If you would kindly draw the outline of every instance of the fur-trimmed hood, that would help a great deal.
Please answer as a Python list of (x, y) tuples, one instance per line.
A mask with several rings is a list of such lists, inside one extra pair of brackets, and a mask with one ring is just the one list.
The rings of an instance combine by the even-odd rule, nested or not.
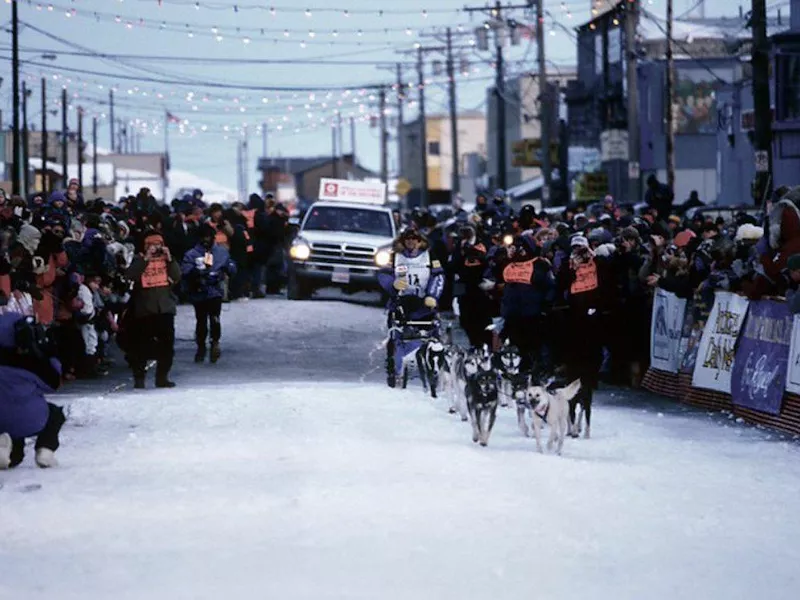
[(800, 235), (800, 207), (800, 186), (795, 186), (778, 201), (774, 205), (769, 215), (768, 228), (768, 240), (771, 249), (775, 251), (779, 250), (782, 242), (795, 236)]

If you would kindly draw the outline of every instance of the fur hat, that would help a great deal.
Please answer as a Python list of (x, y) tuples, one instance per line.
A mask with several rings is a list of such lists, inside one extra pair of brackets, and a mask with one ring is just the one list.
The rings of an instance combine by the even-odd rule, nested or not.
[(736, 242), (745, 241), (758, 241), (764, 236), (764, 228), (747, 223), (738, 227), (736, 231), (735, 240)]

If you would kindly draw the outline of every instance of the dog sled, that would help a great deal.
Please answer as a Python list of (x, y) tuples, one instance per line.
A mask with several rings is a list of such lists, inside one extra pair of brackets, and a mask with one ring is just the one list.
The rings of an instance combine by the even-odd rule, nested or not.
[(395, 388), (400, 381), (405, 386), (409, 374), (408, 363), (413, 360), (417, 351), (425, 342), (438, 338), (440, 334), (440, 320), (435, 310), (431, 310), (424, 306), (422, 299), (415, 296), (400, 296), (390, 305), (387, 324), (388, 332), (386, 344), (386, 365), (387, 385), (391, 388)]

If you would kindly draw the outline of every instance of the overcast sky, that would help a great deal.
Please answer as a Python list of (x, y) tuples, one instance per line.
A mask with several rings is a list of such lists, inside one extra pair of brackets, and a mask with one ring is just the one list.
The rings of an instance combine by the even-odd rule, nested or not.
[[(188, 170), (235, 189), (237, 145), (246, 124), (249, 137), (249, 188), (257, 189), (256, 160), (262, 153), (261, 123), (267, 122), (269, 156), (329, 155), (331, 151), (330, 118), (341, 110), (346, 123), (351, 114), (367, 120), (357, 124), (357, 155), (368, 168), (378, 169), (378, 129), (370, 127), (368, 115), (377, 111), (377, 93), (366, 87), (395, 82), (394, 64), (402, 61), (406, 80), (416, 81), (415, 56), (401, 52), (413, 49), (415, 41), (431, 47), (442, 45), (435, 37), (451, 26), (458, 55), (458, 109), (484, 109), (487, 86), (491, 84), (493, 57), (468, 45), (475, 27), (484, 21), (486, 15), (461, 13), (465, 0), (308, 0), (307, 6), (292, 0), (80, 0), (24, 1), (20, 2), (22, 72), (34, 90), (28, 117), (38, 130), (41, 119), (40, 78), (47, 76), (51, 110), (57, 110), (61, 86), (66, 85), (72, 106), (85, 108), (89, 132), (91, 115), (100, 118), (99, 146), (109, 147), (108, 87), (116, 86), (116, 119), (139, 120), (143, 150), (164, 150), (164, 113), (168, 111), (183, 122), (170, 124), (170, 151), (173, 167)], [(550, 64), (574, 65), (575, 41), (570, 30), (591, 18), (591, 0), (546, 1), (546, 51)], [(447, 111), (444, 77), (435, 75), (432, 62), (444, 56), (433, 52), (426, 55), (426, 101), (429, 114)], [(507, 49), (508, 75), (536, 69), (536, 45), (524, 38), (519, 46)], [(10, 38), (1, 47), (5, 61), (0, 99), (4, 108), (4, 127), (10, 122)], [(706, 14), (736, 14), (739, 8), (721, 0), (709, 0)], [(536, 21), (529, 10), (508, 11), (506, 15), (525, 24)], [(694, 0), (677, 0), (675, 10), (678, 15), (694, 5)], [(646, 9), (663, 16), (664, 0), (655, 0)], [(10, 20), (10, 5), (0, 4), (3, 24)], [(170, 60), (140, 59), (108, 55), (162, 56)], [(390, 120), (396, 113), (396, 95), (389, 94)], [(406, 108), (406, 120), (416, 116), (416, 106)], [(345, 129), (344, 150), (350, 150), (350, 132)], [(70, 128), (76, 127), (76, 113), (70, 115)], [(253, 60), (276, 61), (268, 64), (252, 64)], [(234, 62), (214, 62), (204, 59), (229, 59)], [(60, 117), (50, 117), (53, 129)]]

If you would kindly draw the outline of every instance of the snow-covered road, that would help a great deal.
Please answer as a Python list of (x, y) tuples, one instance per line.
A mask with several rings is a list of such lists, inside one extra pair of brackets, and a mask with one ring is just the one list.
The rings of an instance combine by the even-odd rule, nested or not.
[[(568, 440), (562, 458), (534, 453), (532, 440), (519, 437), (511, 410), (502, 410), (488, 449), (471, 444), (469, 427), (424, 396), (417, 386), (403, 393), (382, 387), (379, 373), (359, 383), (369, 351), (379, 341), (380, 310), (354, 305), (311, 303), (302, 317), (291, 317), (295, 304), (266, 302), (235, 305), (225, 314), (230, 351), (216, 367), (181, 364), (178, 390), (69, 397), (71, 415), (58, 456), (63, 466), (51, 471), (36, 471), (29, 458), (21, 468), (0, 475), (0, 598), (79, 600), (332, 599), (406, 600), (531, 599), (794, 599), (800, 584), (800, 523), (796, 509), (800, 491), (800, 451), (795, 443), (689, 410), (664, 408), (632, 394), (602, 393), (595, 408), (592, 440)], [(227, 376), (236, 355), (251, 368), (260, 339), (259, 355), (286, 352), (277, 368), (236, 380)], [(294, 331), (303, 321), (309, 330), (328, 331), (314, 348), (310, 334)], [(291, 327), (288, 340), (271, 329), (277, 323)], [(181, 316), (179, 336), (188, 337), (188, 319)], [(292, 346), (291, 339), (305, 339), (308, 351)]]

